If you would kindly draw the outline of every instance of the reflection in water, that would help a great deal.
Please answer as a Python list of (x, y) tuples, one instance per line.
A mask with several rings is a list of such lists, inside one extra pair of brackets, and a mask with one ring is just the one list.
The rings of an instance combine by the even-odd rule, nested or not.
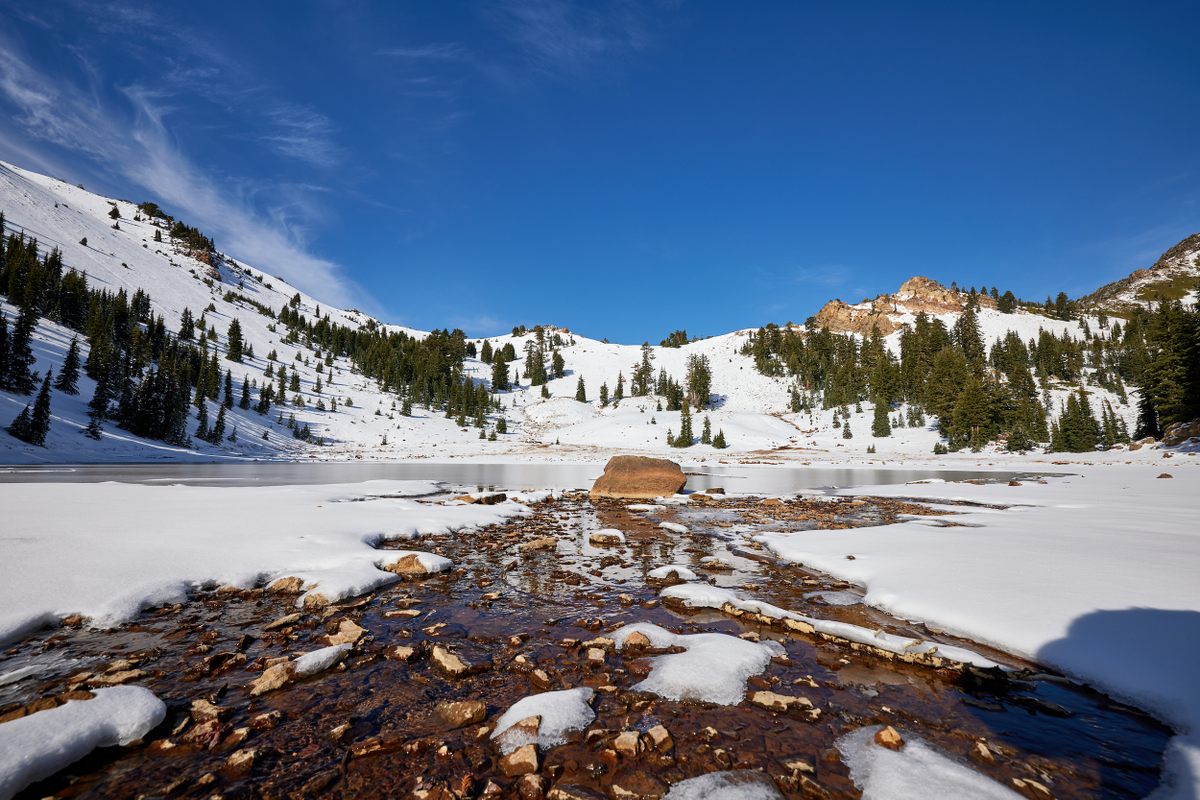
[[(459, 486), (474, 486), (481, 490), (566, 489), (588, 489), (603, 470), (602, 465), (574, 463), (497, 463), (416, 461), (387, 463), (288, 463), (272, 462), (200, 464), (150, 464), (84, 465), (72, 467), (0, 467), (0, 483), (89, 482), (115, 481), (132, 483), (242, 486), (347, 483), (371, 480), (436, 480)], [(728, 491), (775, 495), (824, 488), (901, 483), (939, 478), (949, 481), (981, 479), (1003, 481), (1026, 476), (1022, 473), (954, 470), (864, 468), (798, 467), (739, 465), (708, 465), (688, 473), (688, 490), (722, 487)]]

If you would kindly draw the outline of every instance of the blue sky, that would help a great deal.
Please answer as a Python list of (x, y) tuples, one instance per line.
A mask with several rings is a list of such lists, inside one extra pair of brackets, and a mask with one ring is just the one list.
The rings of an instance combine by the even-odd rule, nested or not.
[(458, 326), (477, 336), (544, 321), (621, 342), (656, 341), (678, 327), (702, 335), (806, 317), (832, 296), (851, 301), (892, 289), (912, 274), (1008, 289), (1035, 300), (1062, 289), (1076, 296), (1142, 265), (1200, 226), (1200, 47), (1197, 3), (1043, 3), (563, 2), (540, 0), (486, 3), (23, 3), (10, 0), (0, 7), (0, 158), (76, 181), (104, 194), (155, 201), (213, 235), (220, 248), (327, 298), (415, 327)]

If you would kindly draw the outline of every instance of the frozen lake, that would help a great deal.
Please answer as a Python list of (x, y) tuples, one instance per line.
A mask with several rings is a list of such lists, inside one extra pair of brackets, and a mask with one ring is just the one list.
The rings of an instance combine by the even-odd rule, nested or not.
[[(603, 470), (602, 465), (574, 463), (499, 463), (410, 461), (386, 463), (288, 463), (274, 462), (194, 464), (143, 464), (22, 466), (0, 467), (0, 483), (110, 482), (158, 484), (253, 486), (350, 483), (371, 480), (435, 480), (456, 486), (511, 490), (532, 489), (587, 489)], [(906, 468), (847, 468), (776, 466), (706, 465), (687, 470), (689, 491), (721, 486), (730, 492), (785, 494), (798, 491), (884, 484), (899, 484), (928, 479), (1004, 481), (1031, 475), (1027, 472), (950, 470)]]

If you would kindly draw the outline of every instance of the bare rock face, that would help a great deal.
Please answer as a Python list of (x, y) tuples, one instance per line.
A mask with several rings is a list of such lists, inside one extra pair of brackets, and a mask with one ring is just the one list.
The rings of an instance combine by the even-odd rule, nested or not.
[[(929, 314), (958, 313), (967, 308), (968, 294), (954, 288), (948, 288), (926, 277), (916, 276), (905, 282), (895, 294), (882, 294), (872, 300), (852, 306), (836, 299), (825, 304), (814, 318), (815, 328), (825, 328), (838, 333), (854, 333), (868, 337), (876, 328), (881, 335), (887, 335), (899, 329), (902, 324), (896, 320), (903, 314), (924, 312)], [(980, 292), (975, 299), (981, 308), (995, 308), (996, 302), (988, 295)]]
[(614, 456), (606, 465), (603, 474), (595, 482), (590, 493), (591, 499), (607, 498), (624, 499), (651, 499), (672, 495), (683, 489), (686, 483), (686, 477), (678, 464), (669, 460), (640, 456)]
[(1175, 423), (1167, 427), (1163, 434), (1162, 443), (1167, 446), (1176, 446), (1184, 443), (1194, 438), (1200, 438), (1200, 420), (1196, 420), (1188, 423)]

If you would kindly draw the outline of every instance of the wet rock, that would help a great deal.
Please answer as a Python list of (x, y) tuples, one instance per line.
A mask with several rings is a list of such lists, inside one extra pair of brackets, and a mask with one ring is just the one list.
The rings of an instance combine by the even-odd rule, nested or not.
[(484, 702), (477, 700), (464, 700), (462, 701), (448, 701), (439, 703), (436, 707), (437, 714), (454, 729), (470, 724), (482, 722), (486, 718), (487, 708)]
[(93, 676), (88, 682), (94, 686), (113, 686), (123, 684), (144, 677), (146, 673), (142, 670), (138, 669), (126, 669), (97, 676)]
[(606, 800), (605, 796), (591, 789), (579, 785), (560, 783), (553, 786), (547, 796), (548, 800)]
[(749, 699), (752, 704), (774, 711), (789, 712), (793, 710), (801, 710), (806, 712), (817, 711), (809, 699), (801, 696), (787, 695), (765, 690), (763, 691), (756, 691), (751, 694)]
[(986, 743), (982, 741), (976, 741), (970, 749), (969, 754), (972, 759), (978, 763), (985, 764), (991, 764), (995, 762), (995, 757), (993, 753)]
[(329, 645), (350, 644), (352, 645), (358, 642), (361, 637), (366, 634), (366, 630), (353, 621), (348, 619), (344, 619), (339, 622), (337, 632), (326, 637)]
[(644, 771), (639, 770), (621, 772), (616, 775), (610, 787), (610, 793), (615, 800), (657, 800), (667, 794), (668, 788), (664, 782)]
[(406, 645), (399, 645), (392, 648), (389, 652), (391, 658), (404, 662), (412, 661), (417, 656), (417, 648)]
[(472, 665), (443, 645), (434, 645), (431, 654), (431, 659), (436, 667), (446, 675), (457, 678), (467, 675), (472, 670)]
[(197, 722), (219, 719), (227, 714), (229, 710), (216, 705), (205, 699), (201, 698), (193, 701), (190, 706), (190, 713), (193, 720)]
[(603, 664), (605, 660), (606, 654), (603, 649), (597, 647), (587, 648), (586, 657), (589, 664), (594, 665)]
[(674, 742), (669, 732), (663, 725), (659, 724), (649, 729), (646, 733), (646, 738), (651, 748), (661, 753), (667, 753), (672, 749)]
[(256, 679), (250, 685), (250, 696), (257, 696), (281, 688), (292, 680), (294, 669), (290, 662), (274, 664), (269, 667)]
[(536, 552), (556, 549), (557, 545), (557, 538), (552, 536), (540, 537), (519, 545), (519, 550), (523, 553)]
[(1011, 782), (1014, 789), (1031, 800), (1053, 800), (1053, 795), (1047, 786), (1037, 781), (1029, 778), (1013, 778)]
[(614, 546), (623, 544), (625, 540), (623, 536), (618, 532), (605, 529), (590, 534), (588, 540), (590, 544), (604, 546)]
[(491, 494), (469, 495), (461, 495), (453, 499), (469, 504), (494, 505), (506, 501), (508, 497), (503, 493), (489, 493)]
[(534, 773), (538, 772), (539, 760), (536, 745), (531, 743), (518, 748), (502, 758), (499, 763), (501, 771), (505, 776), (512, 777)]
[(628, 730), (620, 733), (614, 741), (613, 748), (621, 755), (632, 758), (638, 755), (642, 750), (641, 734), (635, 730)]
[(526, 774), (519, 779), (515, 785), (517, 796), (523, 800), (541, 800), (545, 795), (546, 779), (538, 774)]
[(678, 464), (669, 460), (639, 456), (615, 456), (608, 461), (601, 476), (596, 480), (589, 494), (592, 500), (604, 498), (627, 499), (652, 499), (676, 494), (686, 486), (686, 477)]
[(270, 631), (289, 626), (298, 622), (302, 619), (302, 615), (298, 613), (292, 613), (278, 618), (265, 626), (264, 625), (263, 631)]
[(900, 750), (905, 744), (904, 740), (900, 734), (891, 726), (885, 726), (876, 732), (873, 738), (875, 743), (880, 746), (892, 750)]
[(298, 594), (302, 592), (304, 587), (304, 582), (302, 578), (295, 576), (286, 576), (275, 580), (267, 586), (268, 591), (283, 594)]
[(423, 564), (418, 554), (412, 553), (400, 558), (386, 565), (384, 569), (395, 574), (406, 576), (425, 576), (431, 574), (429, 569)]
[(269, 730), (275, 728), (280, 722), (282, 715), (277, 709), (273, 711), (262, 713), (255, 716), (250, 720), (251, 727), (257, 730)]
[(418, 617), (424, 612), (418, 609), (400, 609), (398, 610), (391, 610), (384, 612), (383, 617), (389, 619), (399, 618), (402, 619), (410, 619)]
[(647, 648), (651, 646), (651, 641), (646, 635), (639, 631), (634, 631), (627, 636), (623, 643), (623, 649), (634, 648)]

